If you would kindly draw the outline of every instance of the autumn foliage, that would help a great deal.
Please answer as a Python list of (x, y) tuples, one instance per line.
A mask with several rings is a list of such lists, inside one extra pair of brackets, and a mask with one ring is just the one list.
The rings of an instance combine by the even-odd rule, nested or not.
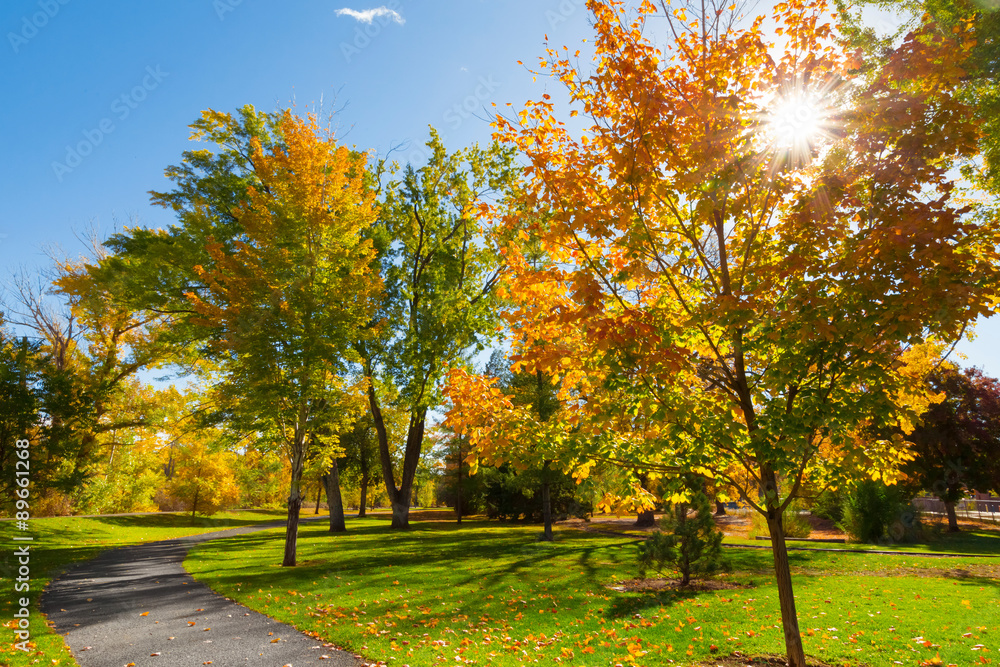
[[(205, 247), (212, 264), (192, 267), (203, 285), (184, 294), (196, 313), (189, 321), (206, 331), (207, 348), (215, 355), (225, 380), (216, 386), (216, 400), (236, 415), (245, 428), (259, 432), (284, 448), (291, 466), (285, 565), (295, 565), (297, 519), (302, 500), (301, 480), (310, 449), (321, 435), (350, 423), (361, 407), (366, 384), (348, 368), (357, 359), (353, 348), (372, 316), (382, 282), (372, 266), (376, 251), (366, 233), (377, 215), (374, 192), (369, 184), (365, 155), (338, 145), (333, 136), (320, 129), (314, 116), (304, 120), (287, 111), (274, 120), (267, 146), (259, 136), (249, 138), (248, 150), (252, 176), (244, 195), (229, 212), (241, 231), (228, 239), (210, 237)], [(208, 111), (196, 128), (196, 136), (232, 137), (242, 129), (231, 115)], [(339, 452), (324, 451), (323, 457), (338, 456)]]
[[(645, 2), (633, 18), (618, 1), (590, 2), (596, 34), (592, 73), (576, 63), (580, 52), (551, 48), (539, 64), (539, 72), (563, 83), (569, 98), (569, 114), (548, 95), (497, 121), (497, 135), (517, 146), (528, 166), (524, 208), (537, 214), (505, 218), (511, 271), (506, 284), (514, 366), (557, 379), (565, 434), (562, 461), (583, 476), (595, 460), (615, 461), (635, 471), (689, 470), (727, 483), (768, 520), (791, 664), (804, 665), (784, 544), (781, 516), (805, 480), (834, 485), (859, 476), (890, 477), (907, 454), (904, 440), (858, 437), (858, 429), (906, 426), (928, 405), (914, 367), (930, 356), (923, 346), (956, 339), (970, 320), (990, 312), (998, 300), (997, 223), (960, 202), (949, 169), (975, 155), (977, 134), (972, 112), (956, 95), (963, 74), (957, 64), (974, 42), (960, 30), (944, 34), (928, 24), (908, 36), (881, 68), (863, 70), (855, 54), (840, 49), (824, 3), (799, 0), (775, 5), (773, 19), (780, 48), (769, 43), (763, 16), (743, 30), (724, 6), (676, 7)], [(485, 379), (454, 371), (450, 421), (491, 460), (523, 455), (508, 434), (526, 427), (515, 406)], [(666, 25), (668, 46), (660, 49), (649, 34)]]

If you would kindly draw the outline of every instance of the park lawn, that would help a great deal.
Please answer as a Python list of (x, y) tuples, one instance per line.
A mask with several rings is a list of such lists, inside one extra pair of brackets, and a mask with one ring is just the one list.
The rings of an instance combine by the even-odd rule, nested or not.
[[(479, 522), (414, 522), (410, 532), (392, 531), (382, 519), (352, 519), (345, 534), (331, 535), (319, 524), (300, 528), (298, 568), (280, 568), (284, 533), (269, 531), (217, 541), (193, 549), (184, 565), (195, 577), (224, 595), (336, 645), (390, 665), (559, 663), (573, 666), (694, 664), (739, 651), (746, 655), (783, 654), (783, 640), (769, 551), (753, 549), (726, 549), (734, 571), (718, 579), (740, 587), (702, 592), (640, 592), (610, 588), (634, 576), (636, 540), (571, 530), (558, 530), (556, 543), (539, 542), (539, 527)], [(808, 655), (835, 665), (914, 665), (940, 657), (942, 664), (1000, 664), (1000, 560), (989, 558), (943, 558), (797, 551), (791, 554), (800, 620)], [(984, 548), (997, 536), (989, 535), (962, 539)]]
[[(77, 663), (69, 655), (63, 639), (48, 627), (39, 610), (40, 593), (51, 579), (73, 564), (96, 556), (109, 548), (186, 536), (241, 526), (285, 519), (285, 511), (248, 510), (242, 511), (220, 512), (210, 517), (198, 516), (193, 518), (187, 513), (75, 517), (32, 518), (28, 532), (19, 531), (14, 521), (0, 521), (0, 540), (5, 547), (0, 567), (2, 574), (0, 606), (4, 636), (0, 641), (0, 665), (72, 665)], [(14, 625), (15, 602), (26, 595), (30, 601), (30, 627), (32, 651), (27, 654), (14, 648)], [(15, 592), (14, 587), (19, 565), (14, 550), (25, 544), (30, 545), (30, 589), (26, 592)], [(32, 542), (14, 542), (12, 537), (27, 535), (34, 537)]]

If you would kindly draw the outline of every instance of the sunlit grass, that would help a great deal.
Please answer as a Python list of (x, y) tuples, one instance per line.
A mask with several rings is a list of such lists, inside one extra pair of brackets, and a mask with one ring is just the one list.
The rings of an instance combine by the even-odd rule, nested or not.
[[(727, 549), (734, 572), (722, 578), (741, 587), (707, 592), (618, 592), (608, 587), (635, 574), (635, 543), (629, 539), (564, 530), (553, 545), (538, 541), (539, 528), (479, 522), (456, 528), (452, 522), (417, 523), (409, 533), (394, 532), (379, 519), (350, 520), (348, 534), (332, 535), (319, 525), (303, 526), (299, 541), (300, 567), (280, 568), (282, 536), (279, 530), (223, 540), (194, 550), (185, 565), (196, 577), (229, 597), (332, 642), (388, 664), (430, 665), (448, 662), (506, 665), (554, 661), (572, 665), (659, 665), (692, 663), (735, 651), (751, 654), (783, 654), (776, 588), (771, 583), (770, 553), (765, 550)], [(833, 664), (912, 665), (939, 655), (945, 664), (971, 665), (981, 656), (995, 660), (1000, 650), (1000, 600), (997, 595), (1000, 570), (997, 560), (797, 551), (790, 554), (807, 654)], [(994, 549), (996, 533), (964, 537), (966, 548)]]

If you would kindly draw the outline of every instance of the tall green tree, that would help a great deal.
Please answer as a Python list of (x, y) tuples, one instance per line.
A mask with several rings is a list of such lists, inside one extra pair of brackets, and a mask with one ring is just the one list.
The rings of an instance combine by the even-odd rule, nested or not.
[[(495, 286), (505, 266), (489, 227), (517, 184), (518, 171), (513, 165), (511, 152), (496, 145), (485, 150), (475, 147), (448, 153), (436, 131), (431, 130), (429, 163), (418, 168), (409, 165), (388, 186), (375, 233), (381, 240), (381, 267), (385, 288), (372, 341), (358, 343), (367, 377), (369, 406), (378, 437), (382, 474), (393, 512), (392, 527), (407, 529), (413, 485), (423, 447), (428, 411), (441, 403), (440, 384), (449, 367), (462, 363), (470, 351), (483, 349), (485, 340), (495, 333)], [(401, 470), (396, 475), (383, 410), (388, 385), (397, 388), (396, 405), (409, 414)]]
[(16, 441), (24, 439), (34, 440), (37, 446), (37, 436), (40, 420), (39, 390), (41, 361), (38, 346), (24, 337), (16, 337), (7, 329), (0, 312), (0, 488), (8, 500), (15, 497), (11, 491), (15, 482)]

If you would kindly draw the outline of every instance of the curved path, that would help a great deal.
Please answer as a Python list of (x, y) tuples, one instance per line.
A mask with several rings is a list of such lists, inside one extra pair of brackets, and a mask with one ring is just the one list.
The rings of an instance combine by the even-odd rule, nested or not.
[(227, 599), (194, 580), (181, 566), (189, 548), (199, 542), (285, 525), (281, 522), (245, 527), (115, 549), (79, 565), (51, 582), (42, 595), (41, 609), (67, 643), (82, 667), (122, 667), (126, 665), (168, 667), (194, 665), (271, 667), (317, 665), (332, 667), (357, 667), (363, 663), (358, 657), (311, 638), (295, 629)]

